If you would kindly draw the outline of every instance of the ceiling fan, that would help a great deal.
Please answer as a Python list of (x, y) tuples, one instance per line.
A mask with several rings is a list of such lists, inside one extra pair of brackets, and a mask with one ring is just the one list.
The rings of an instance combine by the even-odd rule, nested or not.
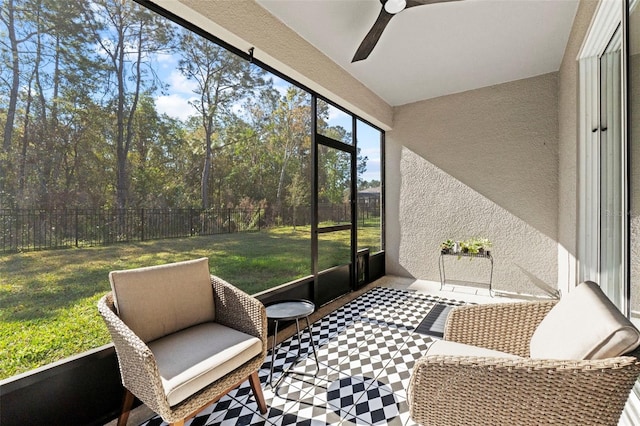
[(393, 16), (407, 9), (412, 7), (452, 1), (459, 1), (457, 0), (380, 0), (382, 7), (377, 19), (370, 30), (367, 34), (358, 48), (351, 62), (356, 62), (366, 59), (370, 54), (377, 43), (387, 25)]

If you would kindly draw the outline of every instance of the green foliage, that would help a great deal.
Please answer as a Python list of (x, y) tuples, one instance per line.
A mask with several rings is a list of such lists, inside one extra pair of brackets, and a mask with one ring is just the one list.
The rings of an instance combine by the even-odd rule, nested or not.
[(295, 174), (291, 182), (287, 187), (287, 193), (288, 191), (287, 200), (288, 204), (293, 207), (293, 229), (296, 230), (297, 220), (298, 215), (297, 214), (298, 208), (303, 205), (309, 205), (309, 188), (307, 182), (302, 178), (300, 174)]
[(359, 182), (358, 189), (361, 190), (371, 188), (376, 188), (381, 186), (381, 182), (378, 180), (372, 179), (374, 180), (368, 181), (363, 181)]
[[(283, 80), (275, 89), (274, 77), (207, 40), (185, 30), (132, 1), (98, 0), (91, 2), (70, 2), (11, 0), (0, 12), (0, 33), (16, 32), (16, 64), (10, 48), (0, 51), (0, 79), (6, 90), (0, 91), (0, 122), (8, 137), (0, 150), (0, 189), (21, 208), (116, 207), (152, 208), (157, 207), (234, 207), (247, 197), (255, 203), (263, 200), (277, 211), (309, 203), (311, 176), (311, 95), (291, 85), (282, 91)], [(169, 82), (157, 79), (162, 57), (180, 58), (179, 66), (172, 72), (193, 82), (192, 104), (197, 112), (185, 121), (160, 114), (155, 101), (167, 92)], [(337, 167), (323, 189), (325, 200), (341, 200), (349, 183), (344, 177), (344, 161), (327, 156), (323, 169)], [(319, 103), (320, 131), (338, 139), (351, 141), (351, 132), (330, 122), (328, 103)], [(9, 20), (8, 10), (14, 10), (13, 20)], [(361, 169), (365, 167), (366, 158), (360, 158)]]

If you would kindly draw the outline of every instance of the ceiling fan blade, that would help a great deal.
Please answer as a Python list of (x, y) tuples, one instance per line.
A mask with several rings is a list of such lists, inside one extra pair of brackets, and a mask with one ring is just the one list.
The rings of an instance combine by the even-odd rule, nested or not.
[(405, 9), (412, 7), (426, 5), (434, 4), (439, 3), (455, 1), (462, 1), (460, 0), (406, 0), (406, 5)]
[(372, 27), (363, 40), (357, 50), (351, 62), (356, 62), (367, 58), (370, 54), (377, 43), (381, 35), (389, 22), (394, 15), (385, 11), (384, 6), (381, 10), (379, 15)]

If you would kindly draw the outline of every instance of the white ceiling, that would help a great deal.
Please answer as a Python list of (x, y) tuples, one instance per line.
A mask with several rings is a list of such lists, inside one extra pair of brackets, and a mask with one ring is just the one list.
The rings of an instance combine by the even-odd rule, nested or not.
[(393, 17), (369, 58), (352, 64), (351, 60), (358, 46), (377, 18), (381, 5), (380, 0), (256, 0), (260, 5), (342, 67), (388, 103), (394, 106), (557, 71), (560, 66), (579, 0), (462, 0), (415, 7), (405, 10)]

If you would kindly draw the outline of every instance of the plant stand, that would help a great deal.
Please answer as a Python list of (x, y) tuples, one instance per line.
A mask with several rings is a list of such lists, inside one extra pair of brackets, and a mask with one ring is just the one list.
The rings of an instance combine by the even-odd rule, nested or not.
[[(440, 290), (443, 290), (445, 284), (468, 286), (475, 284), (484, 286), (488, 286), (490, 296), (493, 297), (492, 285), (493, 269), (494, 261), (493, 263), (493, 258), (490, 253), (472, 254), (460, 252), (452, 253), (441, 253), (439, 259), (439, 268), (441, 284)], [(487, 259), (490, 263), (490, 270), (488, 283), (480, 282), (473, 282), (458, 280), (447, 280), (445, 269), (445, 258), (450, 256), (465, 257), (470, 257), (480, 259)]]

